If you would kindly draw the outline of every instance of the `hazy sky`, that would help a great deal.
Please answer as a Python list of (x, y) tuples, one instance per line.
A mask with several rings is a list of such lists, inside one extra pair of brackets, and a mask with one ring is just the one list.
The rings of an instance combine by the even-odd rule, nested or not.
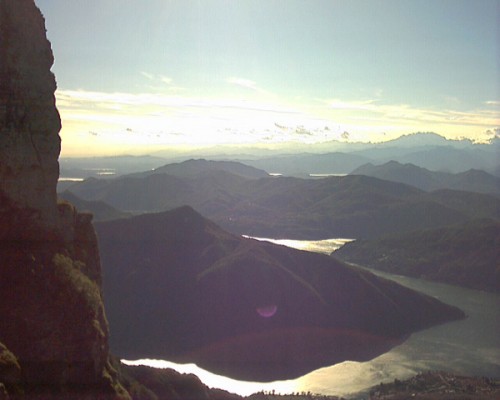
[(237, 143), (314, 142), (346, 138), (350, 140), (378, 141), (417, 131), (434, 131), (450, 138), (467, 137), (484, 141), (500, 123), (499, 67), (500, 63), (500, 0), (344, 0), (35, 0), (43, 13), (56, 60), (53, 70), (58, 82), (57, 102), (63, 119), (63, 155), (85, 153), (144, 151), (149, 146)]

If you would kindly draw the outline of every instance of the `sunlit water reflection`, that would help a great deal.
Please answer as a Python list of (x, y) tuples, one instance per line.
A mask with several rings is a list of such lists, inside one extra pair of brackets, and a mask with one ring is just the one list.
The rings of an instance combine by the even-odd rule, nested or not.
[[(133, 364), (142, 364), (162, 368), (171, 368), (184, 373), (194, 373), (209, 387), (219, 388), (243, 395), (247, 395), (263, 390), (267, 391), (274, 390), (278, 393), (307, 392), (345, 396), (365, 390), (376, 384), (409, 377), (421, 371), (438, 369), (460, 374), (495, 377), (500, 378), (500, 295), (493, 294), (384, 273), (377, 273), (399, 283), (437, 298), (444, 302), (461, 308), (468, 315), (467, 319), (438, 326), (413, 334), (407, 341), (388, 352), (368, 362), (346, 362), (314, 371), (297, 379), (270, 383), (244, 382), (216, 375), (199, 368), (193, 364), (181, 365), (159, 360), (137, 360)], [(321, 241), (280, 240), (257, 238), (295, 248), (329, 254), (351, 239), (329, 239)]]
[(281, 239), (262, 238), (246, 236), (244, 234), (244, 237), (256, 239), (260, 241), (267, 241), (273, 243), (290, 247), (297, 249), (320, 253), (329, 255), (335, 250), (346, 244), (354, 239), (349, 239), (335, 238), (322, 240), (312, 241), (301, 240)]

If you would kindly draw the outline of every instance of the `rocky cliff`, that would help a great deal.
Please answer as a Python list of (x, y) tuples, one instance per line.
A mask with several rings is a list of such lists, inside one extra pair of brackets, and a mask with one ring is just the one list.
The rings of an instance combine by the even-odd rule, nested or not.
[[(58, 158), (60, 150), (60, 139), (58, 135), (61, 125), (55, 102), (54, 92), (56, 88), (55, 78), (50, 70), (53, 63), (53, 57), (50, 44), (46, 38), (44, 20), (32, 0), (1, 0), (0, 5), (0, 197), (1, 201), (0, 216), (2, 220), (14, 218), (7, 209), (7, 203), (13, 204), (23, 209), (25, 214), (17, 216), (29, 221), (35, 227), (54, 228), (57, 223), (56, 194), (56, 185), (58, 177)], [(0, 230), (0, 238), (8, 234), (11, 238), (15, 233), (25, 235), (27, 230), (20, 231), (11, 226), (11, 231)], [(28, 212), (31, 218), (26, 218)]]
[(32, 0), (0, 0), (0, 343), (0, 381), (3, 385), (0, 396), (25, 396), (31, 398), (129, 398), (128, 394), (119, 385), (115, 374), (109, 363), (108, 342), (108, 328), (102, 301), (100, 263), (96, 238), (89, 215), (79, 213), (68, 203), (57, 203), (56, 186), (58, 175), (58, 158), (60, 150), (60, 120), (55, 104), (55, 79), (50, 70), (53, 62), (51, 47), (46, 37), (44, 19)]

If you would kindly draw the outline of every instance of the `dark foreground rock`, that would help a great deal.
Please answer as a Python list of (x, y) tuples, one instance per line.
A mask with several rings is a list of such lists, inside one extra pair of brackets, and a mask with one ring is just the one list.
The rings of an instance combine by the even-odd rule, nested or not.
[[(32, 0), (1, 0), (0, 5), (0, 193), (22, 208), (33, 211), (30, 221), (33, 225), (54, 228), (57, 222), (56, 195), (55, 189), (59, 173), (58, 158), (60, 150), (60, 139), (58, 134), (61, 126), (59, 115), (55, 106), (54, 92), (56, 88), (55, 79), (50, 69), (54, 60), (50, 44), (46, 38), (44, 20)], [(1, 220), (7, 218), (6, 211), (2, 206), (0, 213)], [(0, 239), (6, 233), (0, 230)], [(11, 226), (12, 231), (17, 227)]]
[(0, 398), (57, 399), (126, 399), (130, 398), (118, 381), (114, 369), (110, 366), (108, 348), (108, 328), (101, 296), (101, 270), (96, 238), (90, 215), (78, 213), (69, 203), (57, 203), (56, 186), (58, 175), (59, 138), (60, 120), (55, 104), (54, 92), (56, 87), (55, 79), (50, 70), (53, 60), (50, 44), (46, 39), (44, 19), (32, 0), (1, 0), (0, 5), (0, 358)]

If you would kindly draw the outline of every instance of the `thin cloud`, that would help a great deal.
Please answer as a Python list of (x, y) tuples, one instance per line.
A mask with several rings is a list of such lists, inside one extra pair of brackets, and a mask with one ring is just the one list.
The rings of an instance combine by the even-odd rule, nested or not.
[(271, 95), (271, 93), (263, 88), (259, 87), (257, 83), (251, 80), (243, 78), (234, 77), (226, 78), (226, 82), (230, 84), (254, 91), (262, 94)]
[(352, 110), (370, 110), (374, 109), (373, 105), (377, 100), (353, 101), (344, 101), (337, 99), (332, 100), (328, 100), (327, 103), (329, 107), (333, 109)]
[(144, 77), (150, 80), (154, 80), (154, 75), (150, 73), (143, 71), (141, 71), (140, 74)]
[(254, 90), (258, 90), (257, 84), (254, 81), (242, 78), (238, 78), (232, 77), (226, 80), (226, 82), (235, 85)]
[(385, 120), (396, 122), (409, 121), (425, 123), (442, 124), (470, 125), (485, 126), (493, 126), (498, 125), (500, 121), (500, 113), (485, 109), (466, 111), (461, 111), (450, 109), (433, 109), (414, 107), (407, 104), (382, 104), (376, 100), (354, 101), (344, 101), (337, 99), (325, 101), (327, 108), (335, 112), (336, 110), (350, 112), (350, 116), (358, 116), (362, 118)]
[[(172, 86), (173, 84), (173, 79), (170, 77), (160, 74), (161, 75), (154, 74), (144, 71), (140, 71), (140, 75), (141, 75), (147, 79), (149, 81), (153, 83), (151, 84), (150, 84), (146, 87), (155, 89), (165, 88), (165, 85), (169, 87), (170, 89), (174, 89), (178, 90), (181, 88)], [(154, 85), (158, 84), (162, 86), (151, 86)]]
[[(174, 96), (161, 93), (138, 93), (138, 94), (115, 92), (111, 93), (88, 91), (57, 90), (56, 94), (58, 106), (63, 109), (74, 109), (83, 108), (96, 111), (100, 109), (113, 110), (127, 112), (127, 108), (135, 109), (138, 107), (184, 109), (204, 109), (208, 110), (219, 109), (231, 109), (252, 112), (258, 112), (282, 114), (298, 114), (296, 110), (270, 103), (233, 99), (219, 99), (197, 98), (178, 96)], [(137, 108), (136, 113), (142, 111)]]
[(167, 85), (171, 85), (173, 80), (172, 79), (172, 78), (161, 75), (160, 74), (160, 78), (159, 76), (161, 82), (165, 83)]

